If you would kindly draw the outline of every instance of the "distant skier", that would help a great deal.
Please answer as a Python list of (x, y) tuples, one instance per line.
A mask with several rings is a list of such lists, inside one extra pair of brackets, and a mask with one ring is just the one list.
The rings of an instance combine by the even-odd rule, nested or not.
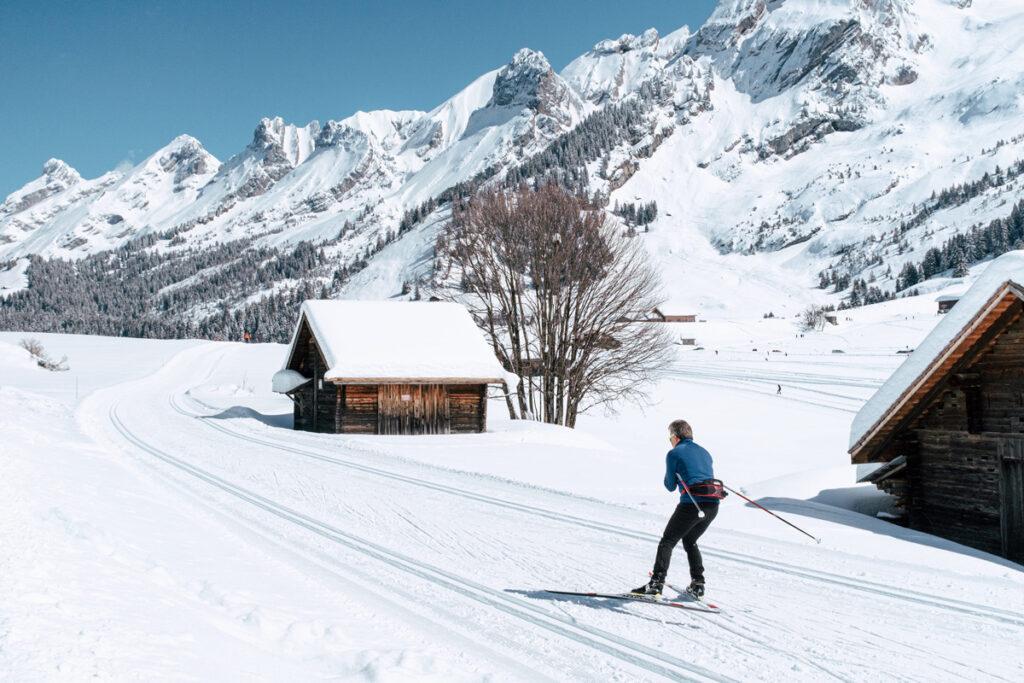
[[(670, 491), (680, 490), (681, 498), (665, 529), (657, 550), (656, 558), (649, 582), (630, 592), (658, 597), (662, 593), (674, 548), (681, 540), (687, 555), (691, 582), (686, 592), (699, 600), (705, 593), (704, 569), (697, 541), (716, 517), (720, 500), (723, 496), (721, 482), (714, 479), (712, 458), (706, 450), (694, 442), (691, 426), (685, 420), (675, 420), (669, 426), (669, 440), (673, 447), (667, 454), (664, 486)], [(680, 487), (680, 478), (687, 486)]]
[(778, 384), (777, 387), (777, 395), (781, 395), (782, 391), (782, 389), (781, 384)]

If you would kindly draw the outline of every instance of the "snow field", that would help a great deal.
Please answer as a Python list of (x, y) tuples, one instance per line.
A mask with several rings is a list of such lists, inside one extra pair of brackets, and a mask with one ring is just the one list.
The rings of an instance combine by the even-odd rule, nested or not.
[[(795, 680), (850, 679), (1020, 678), (1024, 662), (1015, 645), (1024, 633), (1024, 576), (1017, 565), (852, 511), (878, 509), (875, 489), (860, 485), (844, 451), (850, 412), (902, 359), (894, 349), (916, 344), (934, 322), (929, 302), (901, 301), (855, 311), (835, 329), (798, 337), (790, 321), (754, 319), (695, 324), (705, 351), (686, 350), (646, 407), (620, 406), (619, 414), (586, 416), (577, 430), (502, 420), (500, 401), (491, 405), (488, 434), (429, 437), (350, 437), (292, 432), (289, 401), (270, 392), (269, 380), (284, 358), (285, 346), (127, 340), (39, 335), (51, 355), (67, 355), (87, 398), (77, 404), (65, 378), (30, 365), (12, 332), (0, 335), (1, 499), (13, 508), (0, 522), (4, 575), (17, 578), (0, 584), (0, 668), (17, 678), (77, 677), (84, 672), (113, 678), (230, 677), (246, 672), (265, 679), (335, 675), (365, 680), (502, 678)], [(702, 543), (711, 591), (723, 614), (703, 615), (583, 599), (552, 599), (543, 588), (621, 590), (642, 582), (675, 497), (659, 488), (669, 420), (682, 416), (692, 421), (699, 441), (714, 454), (719, 476), (823, 539), (820, 546), (732, 497)], [(685, 584), (685, 560), (678, 554), (669, 579)], [(812, 390), (846, 397), (816, 400)], [(846, 354), (830, 353), (842, 339)]]

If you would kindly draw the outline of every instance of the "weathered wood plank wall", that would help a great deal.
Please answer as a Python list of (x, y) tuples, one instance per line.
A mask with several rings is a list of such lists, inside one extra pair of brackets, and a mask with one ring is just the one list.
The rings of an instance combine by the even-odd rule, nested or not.
[(913, 527), (997, 554), (1008, 552), (1006, 523), (1007, 511), (1024, 505), (1018, 496), (1006, 493), (1005, 470), (1001, 456), (1008, 442), (1024, 439), (1024, 320), (1018, 315), (981, 353), (956, 370), (946, 381), (945, 389), (932, 400), (905, 437), (901, 449), (908, 459), (905, 474), (885, 487), (902, 494)]

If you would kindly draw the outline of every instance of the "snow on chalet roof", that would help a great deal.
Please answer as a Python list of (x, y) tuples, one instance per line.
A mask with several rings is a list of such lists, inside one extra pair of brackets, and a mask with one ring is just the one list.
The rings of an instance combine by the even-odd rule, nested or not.
[(1016, 284), (1024, 289), (1024, 251), (1012, 251), (992, 261), (970, 289), (959, 298), (957, 305), (950, 310), (916, 349), (867, 402), (857, 414), (851, 426), (849, 446), (852, 451), (886, 416), (914, 388), (936, 361), (951, 349), (951, 345), (971, 326), (993, 298), (1008, 284)]
[(671, 315), (688, 314), (695, 314), (696, 310), (691, 301), (682, 299), (669, 299), (656, 306), (655, 308), (665, 314)]
[(401, 302), (340, 300), (310, 300), (303, 303), (297, 334), (303, 318), (307, 321), (323, 353), (328, 366), (324, 379), (370, 382), (404, 380), (470, 380), (476, 382), (499, 382), (506, 379), (506, 373), (468, 311), (461, 304), (446, 302)]

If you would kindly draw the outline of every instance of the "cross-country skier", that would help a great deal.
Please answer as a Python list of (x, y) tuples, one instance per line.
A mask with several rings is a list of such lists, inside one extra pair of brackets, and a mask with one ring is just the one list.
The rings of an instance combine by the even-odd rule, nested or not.
[[(704, 569), (697, 541), (717, 515), (721, 493), (721, 483), (714, 479), (712, 458), (706, 450), (693, 441), (692, 427), (684, 420), (675, 420), (669, 426), (669, 438), (672, 448), (667, 454), (664, 486), (670, 491), (680, 490), (681, 498), (665, 529), (657, 550), (656, 558), (649, 582), (630, 592), (658, 597), (662, 593), (674, 548), (681, 539), (687, 555), (691, 580), (686, 592), (699, 600), (705, 593)], [(716, 487), (718, 494), (713, 497), (698, 495), (699, 492), (715, 492)], [(689, 487), (693, 499), (679, 483), (680, 478)]]

